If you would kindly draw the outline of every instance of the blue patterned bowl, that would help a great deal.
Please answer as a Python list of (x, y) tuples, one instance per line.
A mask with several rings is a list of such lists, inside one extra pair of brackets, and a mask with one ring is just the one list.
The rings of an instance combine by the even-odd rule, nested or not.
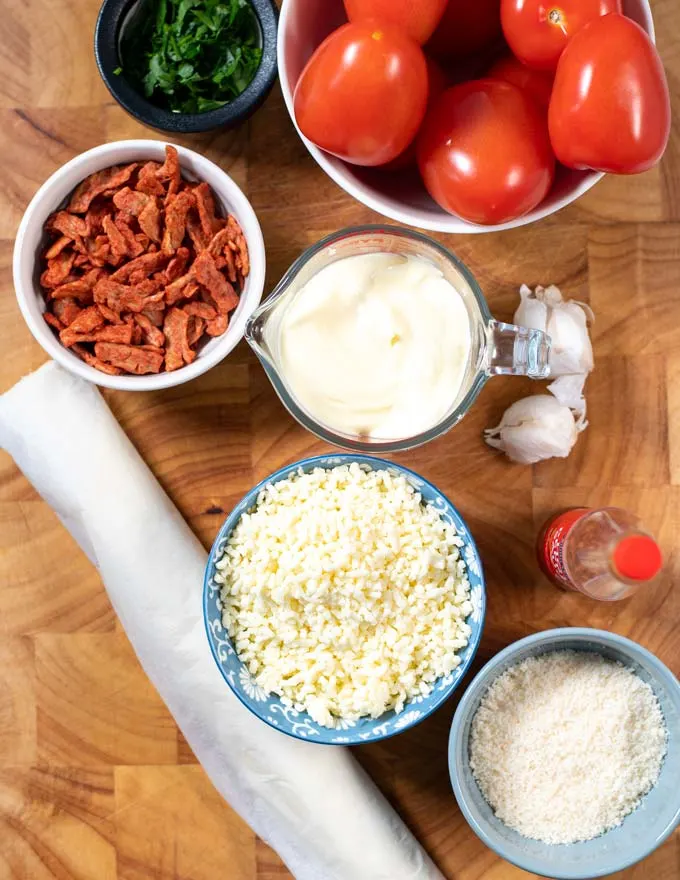
[[(411, 471), (394, 463), (358, 454), (336, 454), (308, 458), (280, 469), (252, 489), (231, 512), (220, 530), (212, 547), (205, 572), (203, 604), (206, 629), (213, 656), (228, 685), (239, 699), (257, 716), (272, 727), (296, 738), (328, 745), (353, 745), (385, 739), (414, 726), (433, 712), (449, 698), (462, 679), (474, 658), (482, 633), (486, 603), (484, 579), (481, 562), (476, 545), (464, 521), (454, 506), (434, 486)], [(335, 730), (320, 726), (307, 714), (283, 705), (277, 695), (269, 695), (256, 685), (245, 666), (239, 660), (221, 620), (220, 585), (215, 582), (216, 562), (222, 555), (228, 538), (242, 514), (254, 507), (259, 493), (264, 486), (287, 478), (298, 471), (308, 472), (318, 467), (329, 468), (355, 462), (367, 469), (384, 469), (404, 476), (412, 486), (420, 492), (424, 501), (432, 504), (446, 521), (452, 524), (464, 542), (462, 552), (470, 585), (473, 610), (466, 621), (471, 628), (470, 640), (461, 655), (461, 663), (452, 673), (438, 680), (429, 696), (412, 699), (399, 714), (390, 711), (375, 719), (365, 718), (355, 722), (340, 722)]]

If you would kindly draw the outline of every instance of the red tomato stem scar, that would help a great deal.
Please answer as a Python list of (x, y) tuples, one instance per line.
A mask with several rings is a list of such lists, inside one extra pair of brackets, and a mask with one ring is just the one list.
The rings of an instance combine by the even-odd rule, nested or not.
[(551, 8), (548, 14), (548, 20), (550, 24), (557, 27), (567, 36), (567, 31), (565, 25), (565, 17), (563, 11), (558, 8)]

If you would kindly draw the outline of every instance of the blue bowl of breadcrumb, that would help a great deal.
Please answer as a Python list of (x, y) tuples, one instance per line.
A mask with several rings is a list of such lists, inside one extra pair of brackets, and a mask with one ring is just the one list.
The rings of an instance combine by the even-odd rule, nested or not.
[[(680, 823), (680, 683), (670, 670), (656, 657), (637, 643), (610, 632), (586, 628), (559, 628), (538, 633), (513, 643), (487, 663), (468, 686), (454, 716), (449, 739), (449, 770), (455, 797), (468, 823), (484, 843), (504, 859), (531, 873), (557, 880), (590, 880), (623, 870), (643, 859), (663, 843)], [(475, 717), (481, 705), (486, 705), (484, 720), (488, 720), (489, 688), (512, 667), (514, 677), (529, 658), (541, 658), (554, 652), (587, 652), (621, 665), (635, 674), (654, 693), (666, 730), (665, 751), (656, 782), (619, 824), (591, 839), (570, 843), (548, 843), (522, 835), (500, 820), (485, 799), (471, 766), (476, 752), (471, 745), (475, 729)], [(588, 784), (597, 787), (600, 782), (597, 772), (583, 775)], [(538, 762), (538, 733), (534, 722), (532, 752)], [(613, 744), (602, 740), (603, 760)], [(612, 705), (613, 697), (601, 701), (603, 711)], [(569, 803), (569, 807), (581, 812), (586, 806), (582, 800), (581, 805)], [(557, 788), (561, 785), (551, 761), (551, 771)], [(498, 729), (507, 731), (507, 722), (503, 721)], [(564, 733), (556, 720), (552, 728)], [(589, 717), (586, 726), (597, 723)], [(498, 759), (489, 752), (496, 766)]]
[[(416, 725), (442, 705), (459, 685), (471, 664), (480, 641), (484, 622), (486, 603), (484, 577), (480, 557), (472, 535), (460, 514), (447, 498), (429, 482), (413, 472), (392, 462), (358, 454), (332, 454), (302, 460), (280, 469), (252, 489), (230, 513), (219, 532), (211, 549), (204, 577), (203, 603), (206, 631), (212, 653), (227, 685), (244, 705), (269, 726), (299, 740), (328, 745), (354, 745), (386, 739)], [(469, 591), (464, 608), (467, 643), (453, 652), (457, 657), (455, 668), (428, 684), (423, 694), (417, 694), (403, 703), (400, 712), (390, 708), (377, 717), (365, 716), (349, 720), (333, 714), (331, 724), (321, 723), (306, 711), (302, 705), (263, 687), (259, 669), (252, 673), (248, 664), (239, 659), (235, 641), (229, 634), (223, 599), (225, 587), (224, 561), (233, 533), (244, 515), (252, 514), (275, 485), (300, 475), (314, 475), (320, 469), (327, 471), (351, 466), (364, 472), (385, 471), (391, 478), (404, 478), (422, 504), (433, 509), (447, 526), (455, 530), (458, 556), (457, 566), (461, 581)]]

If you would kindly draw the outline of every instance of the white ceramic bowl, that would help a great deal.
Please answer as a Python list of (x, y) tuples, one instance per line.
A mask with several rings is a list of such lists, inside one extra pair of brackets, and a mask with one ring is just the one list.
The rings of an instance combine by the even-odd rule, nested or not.
[[(310, 153), (325, 172), (345, 191), (370, 208), (387, 217), (405, 224), (429, 230), (452, 233), (481, 233), (518, 227), (534, 222), (552, 214), (574, 201), (596, 184), (604, 175), (596, 172), (579, 172), (560, 168), (554, 186), (544, 201), (537, 208), (518, 219), (495, 226), (481, 226), (469, 223), (444, 211), (429, 196), (416, 174), (390, 174), (372, 169), (353, 166), (321, 150), (297, 130)], [(295, 122), (293, 110), (293, 92), (302, 69), (316, 48), (327, 35), (346, 20), (342, 0), (284, 0), (280, 18), (278, 40), (279, 75), (284, 97), (291, 119)], [(654, 27), (648, 0), (623, 0), (624, 13), (639, 23), (654, 40)]]
[(44, 225), (49, 215), (59, 208), (78, 184), (93, 172), (118, 164), (127, 164), (135, 161), (164, 160), (166, 141), (126, 140), (102, 145), (77, 156), (59, 169), (42, 185), (31, 201), (20, 224), (16, 239), (13, 258), (13, 277), (19, 307), (33, 336), (46, 352), (64, 368), (95, 384), (121, 390), (155, 390), (179, 385), (204, 373), (225, 358), (243, 337), (246, 322), (261, 300), (265, 275), (265, 253), (263, 237), (256, 215), (242, 191), (229, 176), (213, 162), (193, 151), (176, 145), (182, 170), (189, 178), (204, 180), (211, 186), (217, 202), (223, 212), (233, 214), (242, 227), (248, 245), (251, 266), (238, 307), (231, 316), (227, 331), (222, 336), (209, 340), (199, 352), (194, 362), (175, 371), (148, 375), (127, 375), (113, 376), (103, 373), (88, 365), (62, 345), (53, 331), (44, 320), (45, 302), (39, 283), (41, 253), (46, 241)]

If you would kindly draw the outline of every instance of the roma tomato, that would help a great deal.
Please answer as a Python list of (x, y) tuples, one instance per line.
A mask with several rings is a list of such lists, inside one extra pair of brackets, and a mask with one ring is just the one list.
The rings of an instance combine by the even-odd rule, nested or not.
[(527, 65), (538, 69), (554, 71), (565, 46), (578, 30), (592, 20), (610, 13), (621, 13), (621, 0), (501, 0), (501, 18), (504, 35), (514, 55)]
[(554, 78), (552, 73), (533, 69), (526, 66), (513, 56), (507, 56), (498, 60), (488, 71), (487, 77), (504, 81), (515, 85), (532, 97), (542, 109), (547, 112), (550, 100)]
[(476, 224), (500, 224), (522, 216), (541, 202), (550, 188), (554, 177), (555, 161), (550, 145), (546, 119), (533, 100), (514, 85), (496, 80), (484, 79), (462, 84), (447, 90), (428, 113), (418, 138), (418, 163), (424, 183), (430, 194), (446, 210)]
[(587, 25), (570, 41), (559, 62), (549, 109), (549, 126), (551, 141), (558, 159), (569, 167), (625, 174), (642, 172), (656, 164), (664, 152), (670, 133), (670, 100), (665, 74), (656, 49), (642, 28), (622, 15), (612, 14), (596, 20)]
[(427, 68), (422, 50), (412, 39), (397, 29), (350, 23), (339, 27), (319, 46), (303, 70), (294, 92), (294, 114), (301, 132), (319, 147), (353, 164), (368, 166), (381, 165), (399, 156), (415, 136), (424, 117), (428, 91)]
[(344, 0), (345, 9), (350, 22), (371, 21), (400, 28), (420, 44), (424, 44), (432, 34), (441, 18), (448, 0)]
[(441, 20), (428, 45), (428, 50), (438, 58), (454, 61), (477, 54), (501, 37), (500, 0), (449, 0)]
[[(448, 78), (440, 66), (430, 58), (426, 56), (426, 62), (428, 77), (428, 90), (427, 109), (433, 106), (435, 102), (445, 90), (449, 84)], [(385, 165), (380, 166), (380, 170), (393, 171), (401, 170), (417, 165), (416, 148), (417, 136), (409, 145), (404, 152), (395, 159)]]

